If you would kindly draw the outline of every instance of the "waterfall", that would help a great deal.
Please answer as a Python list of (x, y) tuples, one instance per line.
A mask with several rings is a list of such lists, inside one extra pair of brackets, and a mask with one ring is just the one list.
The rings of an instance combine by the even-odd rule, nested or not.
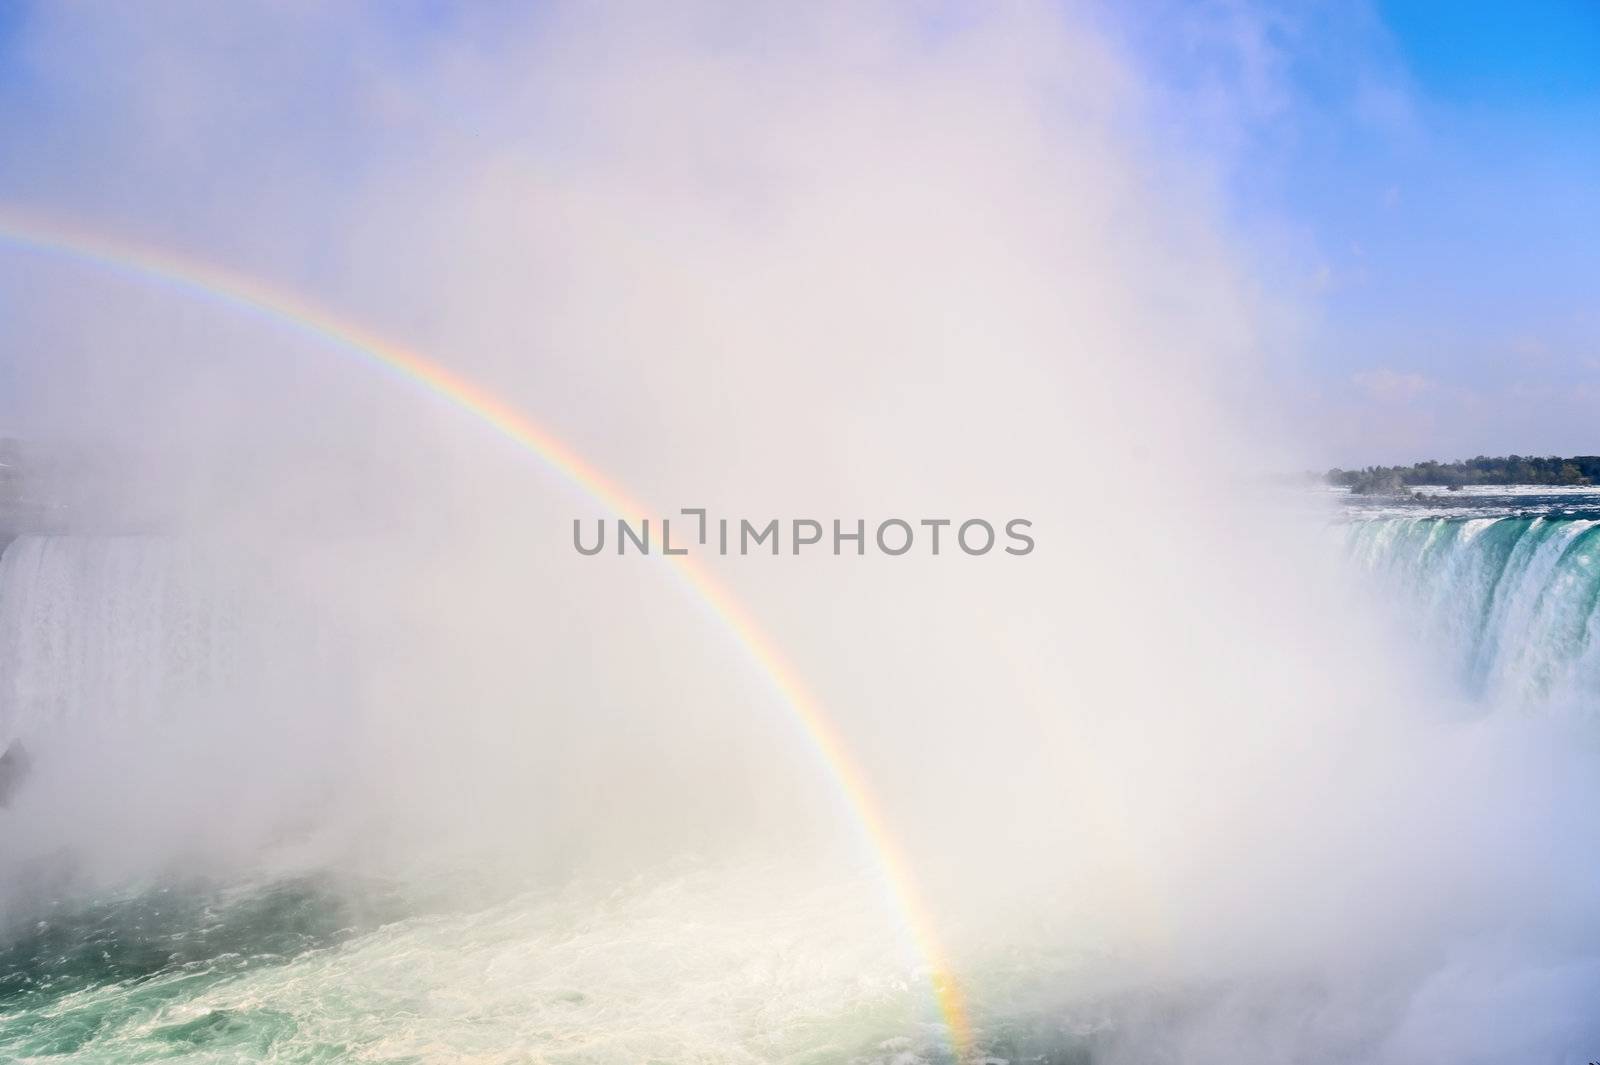
[(14, 540), (0, 556), (0, 740), (33, 733), (58, 723), (146, 719), (173, 713), (206, 700), (237, 677), (240, 615), (238, 597), (195, 546), (153, 536), (29, 536)]
[(349, 702), (350, 648), (336, 636), (323, 610), (294, 596), (285, 573), (230, 546), (154, 535), (24, 535), (9, 543), (0, 554), (0, 744), (65, 728), (77, 731), (159, 726), (182, 729), (223, 719), (272, 721), (294, 708), (304, 716), (314, 706), (326, 723)]
[(1446, 651), (1469, 692), (1497, 704), (1529, 708), (1558, 704), (1570, 708), (1600, 706), (1600, 621), (1595, 608), (1600, 595), (1600, 522), (1583, 518), (1518, 516), (1458, 518), (1392, 516), (1353, 522), (1347, 527), (1348, 546), (1355, 562), (1366, 572), (1400, 593), (1401, 602), (1425, 640)]

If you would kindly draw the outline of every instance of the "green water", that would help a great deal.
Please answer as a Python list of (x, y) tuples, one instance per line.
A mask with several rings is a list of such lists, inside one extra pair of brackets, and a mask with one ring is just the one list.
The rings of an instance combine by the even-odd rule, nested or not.
[[(349, 942), (380, 917), (374, 905), (354, 906), (351, 895), (319, 880), (295, 879), (263, 887), (222, 891), (193, 887), (158, 889), (114, 901), (85, 904), (58, 901), (35, 910), (0, 952), (0, 1054), (15, 1058), (49, 1057), (55, 1060), (113, 1061), (208, 1055), (226, 1051), (237, 1057), (266, 1057), (297, 1028), (293, 1014), (273, 1009), (189, 1009), (225, 985), (266, 971), (291, 967)], [(307, 1047), (302, 1060), (315, 1060), (342, 1047)], [(398, 901), (367, 897), (394, 908)]]
[(169, 887), (110, 902), (47, 906), (0, 949), (0, 1060), (107, 1063), (153, 1061), (596, 1062), (952, 1060), (922, 979), (887, 919), (855, 887), (782, 894), (764, 874), (741, 877), (724, 869), (646, 878), (597, 891), (594, 884), (500, 892), (499, 896), (315, 878), (227, 890)]

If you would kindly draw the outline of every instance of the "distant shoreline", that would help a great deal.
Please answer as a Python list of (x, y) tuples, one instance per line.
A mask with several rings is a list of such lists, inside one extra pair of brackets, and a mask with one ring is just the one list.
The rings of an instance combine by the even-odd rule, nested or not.
[(1408, 495), (1411, 488), (1434, 487), (1457, 490), (1483, 486), (1582, 487), (1600, 483), (1600, 456), (1577, 456), (1573, 457), (1508, 455), (1499, 457), (1482, 456), (1446, 463), (1430, 460), (1406, 466), (1371, 466), (1356, 470), (1332, 468), (1322, 477), (1327, 484), (1348, 487), (1353, 494), (1372, 495)]

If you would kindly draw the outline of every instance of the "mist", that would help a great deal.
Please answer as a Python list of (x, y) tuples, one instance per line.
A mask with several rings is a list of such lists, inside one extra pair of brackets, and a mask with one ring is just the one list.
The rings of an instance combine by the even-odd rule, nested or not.
[[(1274, 425), (1271, 369), (1294, 343), (1299, 294), (1221, 208), (1216, 185), (1228, 161), (1153, 121), (1177, 108), (1093, 10), (1073, 7), (612, 5), (378, 17), (379, 7), (169, 5), (127, 9), (35, 8), (10, 45), (34, 92), (6, 103), (5, 203), (256, 276), (436, 360), (535, 420), (662, 517), (703, 506), (715, 519), (1032, 521), (1030, 555), (765, 553), (705, 559), (765, 629), (835, 723), (910, 865), (977, 1015), (1094, 1037), (1097, 1061), (1574, 1061), (1600, 1034), (1584, 1014), (1600, 988), (1593, 742), (1574, 722), (1466, 704), (1393, 640), (1381, 606), (1339, 568), (1323, 510), (1256, 485), (1313, 446)], [(602, 503), (459, 407), (292, 324), (65, 256), (3, 248), (5, 430), (60, 455), (67, 530), (102, 553), (90, 567), (39, 541), (16, 541), (1, 566), (58, 576), (32, 598), (0, 598), (0, 741), (26, 740), (38, 777), (0, 823), (0, 845), (14, 870), (68, 852), (74, 892), (304, 868), (405, 877), (443, 867), (509, 883), (617, 883), (696, 857), (752, 928), (835, 874), (852, 885), (875, 857), (812, 740), (738, 641), (659, 558), (574, 552), (571, 523), (611, 517)], [(112, 593), (135, 580), (157, 587), (163, 639), (130, 644), (124, 633), (157, 630)], [(196, 667), (195, 614), (225, 616), (216, 669)], [(843, 892), (850, 922), (894, 925), (866, 885)], [(39, 891), (25, 883), (3, 899), (8, 919), (27, 920)], [(165, 557), (116, 545), (159, 540)]]

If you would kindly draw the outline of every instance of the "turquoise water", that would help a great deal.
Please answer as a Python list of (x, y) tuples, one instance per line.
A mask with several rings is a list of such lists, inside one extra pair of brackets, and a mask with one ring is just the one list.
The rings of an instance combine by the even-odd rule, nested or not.
[[(913, 961), (865, 881), (786, 887), (800, 871), (769, 866), (680, 867), (605, 885), (593, 881), (489, 895), (464, 871), (420, 884), (353, 883), (319, 875), (233, 888), (169, 887), (110, 901), (48, 909), (0, 951), (0, 1060), (100, 1063), (159, 1061), (242, 1062), (748, 1062), (954, 1065), (957, 1060), (927, 992), (926, 973)], [(1012, 952), (989, 972), (970, 976), (982, 1042), (966, 1060), (1086, 1065), (1111, 1036), (1104, 1019), (1111, 1013), (1157, 1016), (1180, 1007), (1124, 994), (1060, 1009), (1060, 998), (1039, 991), (1074, 979), (1059, 955)]]
[(1421, 632), (1418, 647), (1440, 650), (1469, 694), (1489, 705), (1586, 711), (1600, 701), (1600, 520), (1561, 515), (1446, 517), (1417, 515), (1374, 517), (1348, 526), (1350, 552), (1357, 563), (1382, 581)]
[(109, 902), (46, 907), (0, 951), (0, 1060), (91, 1062), (180, 1061), (381, 1062), (822, 1061), (892, 1059), (909, 1052), (927, 1061), (950, 1060), (920, 977), (857, 885), (789, 894), (764, 871), (724, 867), (663, 873), (626, 882), (523, 890), (487, 897), (463, 875), (422, 888), (302, 877), (231, 889), (168, 887)]
[[(137, 1060), (227, 1050), (263, 1054), (296, 1029), (293, 1016), (270, 1009), (183, 1010), (182, 1006), (213, 992), (219, 984), (335, 949), (358, 934), (376, 915), (356, 912), (343, 893), (315, 880), (293, 879), (261, 888), (224, 892), (193, 887), (168, 887), (113, 901), (47, 904), (32, 910), (26, 928), (14, 929), (0, 956), (0, 1053), (15, 1059), (46, 1057), (58, 1060)], [(307, 1047), (309, 1061), (320, 1051)]]

